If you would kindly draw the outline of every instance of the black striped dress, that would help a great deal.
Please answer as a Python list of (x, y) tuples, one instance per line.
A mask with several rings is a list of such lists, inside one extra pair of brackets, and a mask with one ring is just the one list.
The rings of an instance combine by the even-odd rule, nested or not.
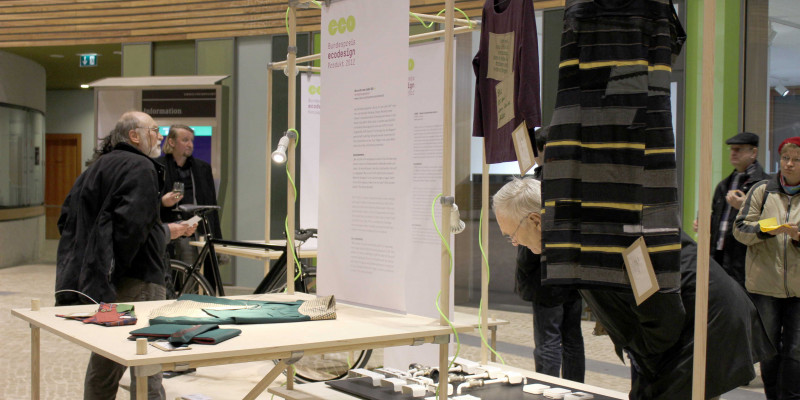
[(660, 288), (666, 290), (680, 287), (680, 244), (674, 135), (671, 121), (670, 90), (671, 65), (686, 37), (669, 0), (567, 0), (559, 70), (559, 89), (546, 147), (543, 191), (544, 249), (546, 266), (543, 278), (547, 284), (575, 284), (585, 287), (630, 288), (621, 253), (638, 238), (644, 236)]

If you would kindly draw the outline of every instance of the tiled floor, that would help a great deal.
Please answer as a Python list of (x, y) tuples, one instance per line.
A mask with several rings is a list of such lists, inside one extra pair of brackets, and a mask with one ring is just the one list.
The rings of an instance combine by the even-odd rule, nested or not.
[[(49, 243), (45, 258), (41, 263), (0, 269), (0, 322), (6, 329), (2, 342), (2, 356), (0, 360), (0, 399), (30, 399), (30, 331), (28, 325), (21, 320), (11, 316), (10, 309), (30, 307), (31, 298), (40, 298), (43, 307), (53, 306), (54, 266), (53, 243)], [(268, 361), (225, 366), (200, 368), (197, 372), (165, 380), (167, 399), (174, 399), (184, 395), (200, 393), (212, 399), (241, 399), (272, 366)], [(41, 331), (41, 399), (82, 399), (82, 381), (89, 353), (84, 349), (50, 333)], [(623, 392), (629, 391), (628, 367), (618, 359), (608, 337), (592, 335), (593, 323), (584, 321), (583, 327), (587, 361), (586, 383)], [(533, 339), (531, 314), (490, 309), (490, 316), (512, 322), (498, 329), (498, 352), (507, 364), (533, 371), (532, 347)], [(738, 389), (723, 396), (727, 400), (764, 399), (761, 380), (757, 378), (747, 387)], [(461, 356), (473, 360), (480, 360), (480, 337), (476, 335), (461, 335)], [(128, 399), (128, 392), (121, 388), (116, 399)], [(458, 311), (477, 313), (474, 308), (456, 307)], [(274, 385), (286, 382), (280, 376)], [(258, 398), (269, 399), (268, 394)], [(380, 352), (375, 361), (380, 362)]]

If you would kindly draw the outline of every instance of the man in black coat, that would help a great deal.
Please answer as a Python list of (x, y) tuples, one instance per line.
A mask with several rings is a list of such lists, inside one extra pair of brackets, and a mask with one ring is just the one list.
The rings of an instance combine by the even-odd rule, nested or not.
[[(770, 175), (765, 172), (757, 160), (759, 136), (749, 132), (742, 132), (726, 141), (730, 150), (730, 162), (735, 168), (733, 172), (716, 186), (712, 202), (711, 225), (711, 238), (710, 245), (712, 258), (744, 288), (746, 246), (738, 241), (733, 237), (733, 223), (749, 189), (756, 183), (762, 180), (769, 179)], [(695, 219), (695, 231), (697, 231), (697, 223)]]
[[(164, 256), (168, 239), (194, 233), (195, 227), (179, 223), (163, 224), (159, 217), (159, 206), (163, 172), (152, 158), (160, 154), (158, 127), (153, 119), (145, 113), (132, 111), (123, 114), (113, 130), (103, 141), (85, 172), (78, 177), (63, 205), (58, 225), (61, 236), (58, 244), (56, 278), (56, 305), (102, 302), (108, 303), (166, 299)], [(119, 381), (126, 367), (92, 352), (85, 378), (84, 399), (104, 399), (115, 398)], [(161, 399), (165, 397), (160, 373), (148, 377), (149, 399)], [(131, 396), (135, 399), (135, 385), (131, 386)], [(132, 381), (136, 381), (131, 369)]]
[[(191, 127), (184, 125), (171, 125), (164, 146), (164, 156), (156, 159), (165, 169), (165, 193), (162, 197), (161, 204), (161, 217), (163, 221), (170, 222), (180, 220), (182, 216), (174, 210), (175, 206), (181, 204), (208, 205), (217, 205), (216, 193), (211, 166), (204, 161), (193, 157), (194, 131)], [(168, 249), (171, 258), (178, 259), (188, 264), (192, 264), (198, 256), (198, 249), (189, 244), (190, 238), (181, 237), (171, 242)], [(222, 239), (218, 213), (213, 211), (207, 214), (213, 238)], [(206, 261), (204, 275), (216, 290), (216, 283), (209, 266)], [(183, 184), (183, 192), (171, 191), (177, 181)], [(201, 226), (200, 233), (204, 233)]]
[[(631, 356), (633, 376), (630, 400), (657, 399), (691, 399), (693, 358), (697, 254), (697, 245), (686, 233), (681, 234), (681, 284), (680, 301), (686, 313), (683, 324), (677, 328), (678, 336), (659, 334), (667, 331), (666, 327), (650, 326), (640, 318), (651, 308), (661, 306), (665, 312), (669, 312), (655, 295), (637, 307), (633, 294), (602, 290), (580, 290), (581, 294), (608, 331), (621, 359), (623, 350)], [(739, 286), (714, 260), (709, 259), (709, 284), (706, 368), (706, 398), (710, 399), (748, 383), (755, 377), (754, 364), (774, 356), (775, 352), (755, 307), (743, 287)], [(652, 351), (658, 347), (662, 351)]]

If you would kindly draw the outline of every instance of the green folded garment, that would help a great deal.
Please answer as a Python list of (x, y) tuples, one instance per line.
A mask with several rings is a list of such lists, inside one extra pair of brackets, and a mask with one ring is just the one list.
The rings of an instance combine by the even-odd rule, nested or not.
[(131, 336), (127, 339), (132, 340), (142, 337), (152, 340), (167, 338), (170, 343), (177, 346), (191, 343), (206, 344), (216, 344), (237, 336), (242, 333), (240, 329), (221, 329), (216, 325), (211, 324), (199, 325), (159, 324), (135, 330), (130, 332)]

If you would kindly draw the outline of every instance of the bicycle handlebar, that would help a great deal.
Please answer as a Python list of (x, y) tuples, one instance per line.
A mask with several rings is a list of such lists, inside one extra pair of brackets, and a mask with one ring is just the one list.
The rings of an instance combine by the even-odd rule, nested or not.
[(202, 205), (182, 204), (177, 207), (177, 211), (199, 215), (205, 214), (211, 211), (220, 209), (220, 206), (210, 205)]

